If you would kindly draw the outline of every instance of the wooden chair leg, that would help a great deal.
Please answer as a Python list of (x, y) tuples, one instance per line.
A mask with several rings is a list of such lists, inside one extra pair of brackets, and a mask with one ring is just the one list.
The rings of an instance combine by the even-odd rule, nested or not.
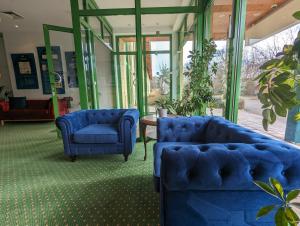
[(75, 162), (77, 158), (77, 156), (75, 154), (74, 156), (70, 156), (71, 162)]
[(124, 155), (125, 162), (129, 161), (128, 160), (128, 154), (126, 155)]

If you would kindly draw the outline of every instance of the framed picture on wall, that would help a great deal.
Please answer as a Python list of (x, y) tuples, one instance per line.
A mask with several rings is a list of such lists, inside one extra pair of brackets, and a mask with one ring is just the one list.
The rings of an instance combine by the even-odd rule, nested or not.
[(11, 54), (12, 61), (15, 75), (17, 89), (37, 89), (39, 88), (37, 76), (34, 54), (32, 53), (23, 53), (19, 54)]
[[(54, 71), (56, 74), (55, 78), (56, 82), (56, 89), (58, 94), (64, 94), (65, 90), (64, 77), (62, 64), (61, 51), (59, 46), (53, 46), (51, 47), (52, 53), (52, 58), (54, 67)], [(46, 48), (44, 47), (37, 47), (37, 49), (39, 60), (41, 75), (42, 85), (44, 94), (51, 94), (51, 87), (49, 74), (48, 69), (46, 52)], [(58, 84), (59, 81), (59, 86)]]
[(75, 88), (79, 87), (78, 83), (78, 79), (77, 72), (76, 63), (75, 52), (73, 51), (66, 51), (65, 53), (65, 57), (67, 70), (68, 84), (70, 88)]

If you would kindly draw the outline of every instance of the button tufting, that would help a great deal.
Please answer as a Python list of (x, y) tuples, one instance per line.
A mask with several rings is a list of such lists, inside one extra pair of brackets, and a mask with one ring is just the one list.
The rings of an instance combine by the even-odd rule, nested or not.
[(286, 171), (284, 170), (280, 173), (284, 176), (286, 176)]

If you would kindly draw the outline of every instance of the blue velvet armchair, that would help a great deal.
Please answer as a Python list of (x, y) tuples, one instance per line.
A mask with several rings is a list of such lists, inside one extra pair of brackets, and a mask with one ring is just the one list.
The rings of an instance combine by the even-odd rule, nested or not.
[(136, 129), (139, 118), (139, 112), (135, 109), (105, 109), (101, 110), (83, 110), (71, 113), (58, 118), (57, 117), (56, 124), (61, 131), (64, 147), (64, 153), (72, 159), (72, 161), (75, 161), (76, 157), (81, 155), (102, 154), (123, 154), (126, 162), (128, 160), (128, 156), (133, 152), (136, 141)]

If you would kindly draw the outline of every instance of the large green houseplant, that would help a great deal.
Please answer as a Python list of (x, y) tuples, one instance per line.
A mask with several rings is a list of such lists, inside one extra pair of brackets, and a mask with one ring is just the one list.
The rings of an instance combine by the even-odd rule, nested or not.
[(183, 93), (181, 99), (176, 100), (172, 100), (170, 104), (168, 109), (170, 113), (178, 115), (187, 116), (191, 116), (198, 112), (201, 116), (206, 114), (206, 107), (212, 106), (214, 101), (213, 94), (213, 83), (212, 81), (217, 71), (217, 63), (212, 61), (216, 52), (216, 45), (214, 41), (204, 39), (202, 47), (202, 51), (191, 51), (188, 57), (190, 60), (187, 65), (184, 74), (186, 78), (187, 82), (183, 89)]
[[(296, 93), (296, 89), (299, 84), (299, 77), (300, 47), (300, 30), (298, 35), (293, 44), (294, 45), (285, 45), (282, 51), (277, 54), (276, 58), (270, 60), (266, 62), (260, 67), (261, 73), (257, 77), (259, 89), (258, 97), (262, 105), (263, 125), (264, 129), (268, 131), (268, 125), (273, 124), (276, 120), (276, 116), (286, 117), (288, 110), (296, 106), (300, 103)], [(300, 20), (300, 11), (293, 15), (296, 19)], [(300, 120), (300, 113), (295, 116), (295, 120)]]

